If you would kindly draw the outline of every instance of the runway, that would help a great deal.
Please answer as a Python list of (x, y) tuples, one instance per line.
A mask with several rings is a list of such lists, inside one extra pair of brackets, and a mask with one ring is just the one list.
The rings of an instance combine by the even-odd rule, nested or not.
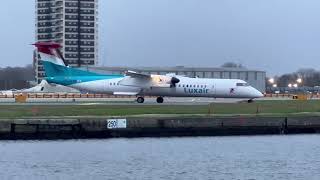
[(204, 98), (182, 98), (170, 97), (164, 98), (164, 103), (160, 104), (156, 102), (156, 98), (145, 98), (145, 102), (140, 104), (136, 102), (136, 98), (135, 97), (131, 98), (29, 98), (26, 103), (16, 103), (14, 98), (6, 98), (0, 99), (0, 104), (24, 105), (33, 105), (37, 104), (50, 105), (69, 105), (67, 104), (74, 105), (98, 105), (96, 104), (111, 105), (115, 104), (118, 105), (127, 105), (131, 104), (140, 105), (197, 105), (206, 105), (212, 103), (236, 103), (247, 100), (245, 99), (226, 99)]
[[(156, 102), (156, 98), (145, 98), (145, 102), (141, 104), (136, 102), (136, 97), (131, 98), (29, 98), (26, 103), (16, 103), (14, 98), (0, 98), (0, 105), (207, 105), (211, 103), (246, 103), (248, 99), (221, 98), (213, 98), (183, 97), (164, 97), (164, 103), (160, 104)], [(256, 101), (271, 100), (290, 100), (290, 98), (285, 98), (267, 97), (265, 98), (256, 99)]]

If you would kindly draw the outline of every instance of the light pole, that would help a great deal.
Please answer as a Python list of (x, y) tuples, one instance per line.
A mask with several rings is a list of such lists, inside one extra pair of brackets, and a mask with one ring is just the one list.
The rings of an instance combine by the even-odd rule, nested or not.
[(268, 83), (271, 85), (269, 86), (273, 88), (270, 88), (271, 92), (276, 90), (277, 86), (278, 87), (276, 83), (274, 82), (276, 82), (275, 78), (269, 78), (268, 81)]

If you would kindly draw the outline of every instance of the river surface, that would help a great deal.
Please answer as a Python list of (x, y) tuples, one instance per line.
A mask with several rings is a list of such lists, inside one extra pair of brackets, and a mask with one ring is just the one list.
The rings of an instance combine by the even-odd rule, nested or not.
[(0, 141), (0, 179), (20, 180), (25, 179), (47, 179), (62, 180), (71, 179), (77, 180), (82, 179), (138, 179), (183, 179), (229, 179), (267, 179), (297, 179), (320, 180), (320, 135), (293, 135), (291, 136), (254, 136), (210, 137), (170, 138), (147, 138), (125, 139), (83, 140), (34, 141)]

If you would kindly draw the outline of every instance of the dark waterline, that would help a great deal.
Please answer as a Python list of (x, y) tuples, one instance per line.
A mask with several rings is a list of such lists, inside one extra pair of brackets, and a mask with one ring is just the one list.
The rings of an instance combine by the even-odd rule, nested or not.
[(316, 179), (320, 179), (320, 135), (292, 135), (290, 136), (251, 136), (229, 137), (201, 137), (179, 138), (152, 138), (89, 140), (45, 141), (0, 141), (0, 179)]

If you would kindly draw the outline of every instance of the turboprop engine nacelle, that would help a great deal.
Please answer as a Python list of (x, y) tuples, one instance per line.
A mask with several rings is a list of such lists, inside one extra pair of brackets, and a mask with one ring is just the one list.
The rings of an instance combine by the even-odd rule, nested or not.
[(174, 77), (167, 76), (163, 75), (151, 75), (153, 83), (159, 85), (167, 84), (171, 87), (175, 87), (176, 84), (180, 82), (180, 80), (178, 78)]

